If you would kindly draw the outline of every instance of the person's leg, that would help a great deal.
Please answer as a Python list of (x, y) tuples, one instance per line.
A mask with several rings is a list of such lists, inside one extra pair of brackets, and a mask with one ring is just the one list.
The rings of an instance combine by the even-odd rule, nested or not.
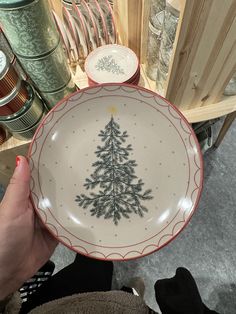
[(53, 300), (57, 299), (74, 294), (78, 293), (100, 291), (109, 291), (111, 288), (113, 268), (113, 263), (108, 261), (102, 261), (93, 259), (77, 254), (74, 262), (70, 265), (66, 267), (53, 276), (35, 292), (32, 296), (30, 300), (23, 304), (22, 308), (21, 313), (26, 313), (37, 306)]

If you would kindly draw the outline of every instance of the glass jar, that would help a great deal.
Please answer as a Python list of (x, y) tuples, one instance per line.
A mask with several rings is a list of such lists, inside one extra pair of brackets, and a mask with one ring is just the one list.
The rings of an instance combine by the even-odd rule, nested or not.
[(148, 48), (147, 53), (147, 57), (146, 72), (149, 78), (155, 81), (156, 79), (158, 62), (159, 58), (159, 52), (161, 41), (161, 37), (164, 20), (165, 13), (165, 9), (166, 1), (164, 0), (151, 0), (151, 5), (149, 21), (148, 43), (147, 46)]
[(159, 53), (159, 60), (157, 70), (156, 84), (157, 92), (162, 95), (164, 95), (165, 91), (165, 84), (167, 79), (170, 60), (172, 53), (177, 27), (179, 18), (179, 11), (177, 10), (173, 7), (167, 2), (165, 12), (164, 22), (163, 26), (162, 35)]

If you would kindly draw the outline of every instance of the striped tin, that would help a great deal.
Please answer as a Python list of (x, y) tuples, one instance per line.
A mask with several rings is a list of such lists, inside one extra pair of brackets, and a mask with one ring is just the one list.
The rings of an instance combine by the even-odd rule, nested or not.
[(23, 131), (13, 132), (12, 131), (12, 135), (16, 138), (20, 140), (29, 140), (33, 138), (35, 132), (40, 124), (42, 119), (45, 117), (46, 113), (46, 111), (44, 111), (39, 119), (34, 125)]

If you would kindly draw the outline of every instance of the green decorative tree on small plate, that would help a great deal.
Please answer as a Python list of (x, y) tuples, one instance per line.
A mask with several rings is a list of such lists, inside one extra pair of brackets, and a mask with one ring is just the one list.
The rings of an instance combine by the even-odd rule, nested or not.
[(109, 123), (105, 126), (105, 130), (100, 131), (99, 136), (104, 144), (101, 146), (97, 146), (97, 149), (95, 153), (99, 160), (93, 163), (92, 165), (95, 169), (90, 178), (86, 178), (86, 182), (84, 185), (87, 190), (99, 189), (98, 193), (90, 192), (90, 196), (84, 195), (86, 194), (77, 195), (75, 200), (79, 205), (86, 209), (91, 207), (90, 211), (91, 215), (99, 218), (103, 215), (105, 219), (112, 219), (115, 225), (118, 225), (119, 220), (122, 218), (130, 218), (130, 214), (138, 214), (141, 218), (148, 209), (141, 203), (153, 198), (151, 195), (151, 189), (142, 192), (144, 184), (142, 180), (137, 178), (134, 168), (138, 165), (135, 160), (129, 160), (129, 154), (133, 147), (130, 144), (126, 146), (123, 145), (128, 137), (127, 131), (121, 132), (119, 124), (115, 122), (112, 115)]
[(118, 65), (112, 56), (113, 55), (108, 55), (110, 56), (104, 56), (103, 58), (99, 59), (95, 67), (98, 71), (105, 71), (110, 72), (114, 74), (120, 75), (120, 74), (124, 75), (125, 73), (123, 69)]

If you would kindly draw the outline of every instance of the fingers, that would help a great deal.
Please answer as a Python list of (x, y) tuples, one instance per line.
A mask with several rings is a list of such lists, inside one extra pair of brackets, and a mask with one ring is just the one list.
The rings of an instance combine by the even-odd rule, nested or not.
[(30, 190), (29, 186), (30, 178), (30, 171), (27, 159), (22, 156), (17, 156), (17, 165), (15, 169), (14, 173), (7, 188), (5, 195), (1, 204), (1, 214), (8, 217), (13, 219), (13, 218), (17, 217), (22, 214), (28, 209), (29, 203), (29, 196)]

